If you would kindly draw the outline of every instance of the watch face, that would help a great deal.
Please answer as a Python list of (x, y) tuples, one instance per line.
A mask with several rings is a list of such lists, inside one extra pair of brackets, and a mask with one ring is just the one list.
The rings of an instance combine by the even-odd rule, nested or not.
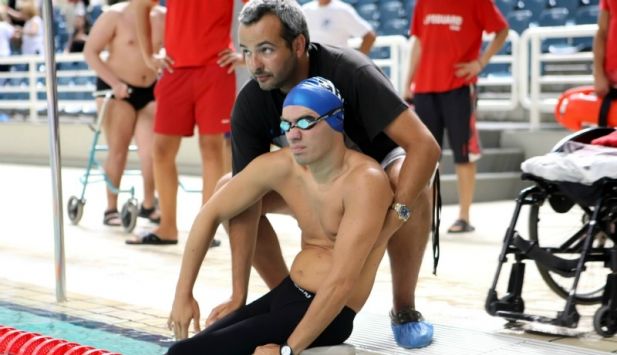
[(280, 350), (280, 354), (283, 355), (292, 355), (292, 353), (291, 348), (287, 345), (283, 345)]
[(410, 212), (409, 208), (403, 205), (402, 205), (399, 210), (400, 217), (406, 220), (410, 217)]

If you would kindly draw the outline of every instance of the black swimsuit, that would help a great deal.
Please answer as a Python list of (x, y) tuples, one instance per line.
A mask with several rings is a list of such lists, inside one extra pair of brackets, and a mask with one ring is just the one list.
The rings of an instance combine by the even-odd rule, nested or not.
[[(154, 89), (156, 84), (156, 80), (151, 86), (147, 87), (140, 87), (132, 86), (127, 84), (131, 91), (130, 96), (124, 99), (126, 101), (137, 111), (142, 109), (151, 102), (155, 100), (154, 93)], [(111, 87), (101, 79), (97, 78), (96, 86), (96, 90), (98, 91), (111, 89)]]
[[(315, 294), (299, 287), (288, 276), (281, 284), (259, 299), (216, 322), (195, 336), (175, 343), (168, 351), (168, 355), (199, 354), (210, 354), (243, 355), (252, 354), (257, 346), (268, 344), (283, 344), (291, 334), (306, 312), (314, 298)], [(353, 323), (356, 313), (350, 307), (344, 307), (337, 316), (309, 347), (340, 345), (352, 334)]]

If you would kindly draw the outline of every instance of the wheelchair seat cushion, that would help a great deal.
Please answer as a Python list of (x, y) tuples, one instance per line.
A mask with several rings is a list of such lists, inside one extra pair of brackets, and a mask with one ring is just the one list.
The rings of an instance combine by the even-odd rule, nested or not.
[(521, 165), (522, 171), (549, 181), (578, 183), (586, 185), (591, 185), (602, 179), (617, 179), (617, 148), (573, 142), (567, 142), (562, 151), (552, 152), (541, 156), (533, 157), (524, 161)]

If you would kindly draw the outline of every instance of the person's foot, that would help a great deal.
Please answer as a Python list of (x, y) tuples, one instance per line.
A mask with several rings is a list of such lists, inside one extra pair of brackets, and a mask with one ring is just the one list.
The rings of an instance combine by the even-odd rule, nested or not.
[(151, 222), (156, 224), (160, 224), (160, 211), (154, 206), (147, 208), (142, 204), (140, 207), (139, 213), (138, 215), (139, 217), (148, 219)]
[(448, 230), (448, 233), (464, 233), (473, 232), (475, 229), (469, 222), (461, 218), (458, 218), (452, 225)]
[(426, 322), (420, 312), (410, 307), (409, 307), (395, 313), (392, 309), (390, 313), (392, 331), (396, 342), (400, 346), (407, 349), (420, 348), (427, 346), (432, 342), (433, 334), (433, 324)]
[(112, 208), (105, 211), (104, 214), (103, 224), (107, 226), (120, 226), (122, 225), (122, 221), (119, 213), (117, 209), (118, 208)]

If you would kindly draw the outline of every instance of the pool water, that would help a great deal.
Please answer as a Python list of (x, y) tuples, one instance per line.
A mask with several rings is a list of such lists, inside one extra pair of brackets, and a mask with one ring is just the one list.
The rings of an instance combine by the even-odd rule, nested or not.
[(73, 342), (127, 355), (160, 355), (165, 354), (172, 341), (160, 336), (123, 328), (99, 322), (91, 321), (54, 312), (26, 307), (0, 301), (0, 325), (9, 326), (21, 330), (38, 333), (56, 338)]

